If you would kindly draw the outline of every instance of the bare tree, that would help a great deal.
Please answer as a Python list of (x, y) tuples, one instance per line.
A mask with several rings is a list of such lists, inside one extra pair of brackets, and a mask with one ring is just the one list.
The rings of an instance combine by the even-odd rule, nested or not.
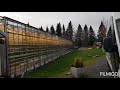
[(107, 30), (109, 29), (109, 20), (107, 20), (103, 17), (102, 21), (104, 25)]

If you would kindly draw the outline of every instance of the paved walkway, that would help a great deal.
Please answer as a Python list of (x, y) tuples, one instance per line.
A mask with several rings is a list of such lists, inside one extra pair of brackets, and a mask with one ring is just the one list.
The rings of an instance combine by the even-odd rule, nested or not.
[(85, 47), (82, 47), (77, 50), (87, 50), (89, 48)]
[(100, 72), (109, 72), (110, 69), (109, 69), (106, 58), (104, 57), (102, 57), (97, 60), (96, 61), (94, 64), (86, 68), (85, 69), (85, 75), (86, 77), (84, 78), (113, 78), (111, 77), (106, 77), (100, 76)]
[[(84, 67), (84, 72), (85, 74), (83, 75), (86, 75), (82, 77), (87, 78), (114, 78), (112, 77), (105, 77), (107, 76), (103, 77), (105, 76), (100, 76), (100, 72), (110, 72), (110, 69), (107, 63), (106, 57), (104, 56), (99, 58), (92, 64), (92, 65), (85, 68)], [(85, 50), (89, 49), (85, 47), (81, 47), (81, 48), (78, 49), (80, 50)]]

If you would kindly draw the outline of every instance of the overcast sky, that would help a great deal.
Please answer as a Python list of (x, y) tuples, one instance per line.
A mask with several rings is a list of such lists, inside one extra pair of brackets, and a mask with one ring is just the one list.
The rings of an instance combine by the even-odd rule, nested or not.
[(65, 27), (66, 29), (70, 20), (71, 20), (73, 25), (74, 30), (76, 31), (76, 30), (78, 26), (78, 24), (81, 24), (82, 28), (84, 28), (84, 25), (87, 24), (89, 28), (90, 24), (91, 25), (96, 33), (97, 33), (101, 20), (103, 20), (103, 16), (105, 20), (109, 20), (109, 19), (112, 14), (112, 12), (0, 12), (0, 16), (6, 16), (16, 20), (20, 21), (24, 23), (28, 23), (28, 21), (30, 25), (33, 26), (37, 27), (38, 28), (42, 26), (43, 26), (43, 29), (46, 29), (46, 26), (51, 27), (49, 26), (54, 25), (55, 29), (57, 24), (58, 23), (60, 22), (62, 26), (64, 23)]

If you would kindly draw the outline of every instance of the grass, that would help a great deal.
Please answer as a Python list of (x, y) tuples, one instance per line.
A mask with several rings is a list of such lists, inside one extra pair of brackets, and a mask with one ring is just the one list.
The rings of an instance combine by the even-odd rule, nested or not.
[(98, 57), (94, 57), (95, 55), (99, 55), (99, 57), (103, 56), (106, 54), (104, 53), (103, 53), (101, 49), (93, 49), (91, 50), (84, 50), (74, 51), (64, 56), (62, 56), (54, 61), (44, 66), (32, 71), (33, 72), (27, 73), (26, 73), (24, 77), (27, 78), (68, 78), (72, 77), (70, 75), (66, 75), (66, 73), (70, 71), (70, 63), (71, 65), (75, 57), (79, 57), (78, 56), (83, 58), (84, 62), (84, 64), (88, 66), (94, 63), (95, 61)]

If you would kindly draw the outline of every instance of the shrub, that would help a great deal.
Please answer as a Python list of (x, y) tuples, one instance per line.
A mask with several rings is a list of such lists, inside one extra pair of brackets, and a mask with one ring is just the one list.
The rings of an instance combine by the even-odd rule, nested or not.
[(74, 67), (79, 68), (80, 67), (84, 67), (83, 60), (81, 57), (78, 57), (74, 59), (74, 61), (71, 66)]

